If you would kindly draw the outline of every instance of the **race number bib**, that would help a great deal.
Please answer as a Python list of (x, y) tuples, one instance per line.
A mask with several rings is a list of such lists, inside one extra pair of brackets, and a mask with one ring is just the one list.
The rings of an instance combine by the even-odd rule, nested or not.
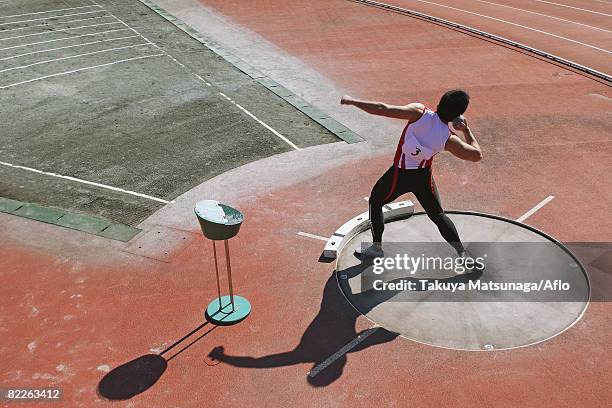
[(403, 149), (403, 154), (408, 157), (418, 160), (427, 160), (431, 158), (433, 154), (433, 150), (427, 147), (421, 145), (415, 137), (410, 137), (404, 142)]

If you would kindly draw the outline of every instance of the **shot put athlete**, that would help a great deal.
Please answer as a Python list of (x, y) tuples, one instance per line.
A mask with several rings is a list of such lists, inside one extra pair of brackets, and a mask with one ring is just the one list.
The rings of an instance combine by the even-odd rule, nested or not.
[[(356, 252), (369, 257), (383, 257), (382, 238), (384, 229), (383, 206), (408, 192), (413, 192), (429, 217), (437, 226), (442, 236), (457, 252), (459, 256), (466, 256), (466, 252), (461, 242), (454, 224), (444, 212), (432, 174), (431, 165), (435, 155), (444, 150), (461, 159), (475, 162), (481, 160), (482, 156), (480, 147), (463, 115), (467, 109), (469, 102), (469, 96), (464, 90), (450, 90), (442, 96), (435, 112), (420, 103), (412, 103), (402, 106), (394, 106), (379, 102), (357, 100), (346, 95), (342, 97), (341, 104), (354, 106), (368, 113), (387, 117), (408, 120), (400, 138), (393, 164), (374, 185), (369, 198), (369, 215), (374, 245)], [(460, 131), (463, 135), (465, 140), (458, 136)]]

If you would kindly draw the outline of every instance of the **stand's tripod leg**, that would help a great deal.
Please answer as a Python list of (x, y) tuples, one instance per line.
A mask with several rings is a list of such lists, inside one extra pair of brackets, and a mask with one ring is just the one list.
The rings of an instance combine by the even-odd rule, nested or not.
[(233, 285), (232, 283), (231, 268), (228, 240), (225, 240), (225, 252), (228, 275), (228, 278), (230, 295), (230, 299), (232, 308), (232, 313), (235, 309), (234, 308)]
[(214, 259), (215, 263), (216, 277), (218, 291), (219, 311), (223, 310), (222, 309), (221, 295), (220, 286), (219, 272), (218, 265), (217, 253), (216, 249), (215, 240), (212, 240), (213, 246)]

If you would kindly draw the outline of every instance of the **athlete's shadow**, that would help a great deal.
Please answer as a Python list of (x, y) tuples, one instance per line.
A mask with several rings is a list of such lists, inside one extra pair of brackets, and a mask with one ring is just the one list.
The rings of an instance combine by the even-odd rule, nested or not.
[[(360, 303), (360, 313), (349, 304), (339, 288), (336, 273), (330, 276), (325, 285), (319, 312), (306, 329), (298, 345), (292, 350), (286, 352), (259, 357), (237, 356), (225, 354), (223, 347), (217, 347), (211, 351), (210, 357), (236, 367), (255, 368), (270, 368), (286, 366), (302, 363), (315, 363), (307, 377), (308, 383), (316, 387), (327, 386), (340, 377), (347, 362), (347, 354), (357, 352), (371, 346), (393, 341), (398, 335), (382, 328), (370, 329), (358, 333), (355, 328), (356, 322), (361, 313), (366, 313), (377, 305), (397, 295), (400, 291), (389, 291), (370, 293), (364, 292), (360, 294), (364, 301)], [(362, 262), (357, 265), (338, 272), (348, 278), (339, 282), (347, 282), (350, 278), (358, 276), (367, 268), (371, 266), (371, 262)], [(343, 347), (351, 343), (351, 347)]]

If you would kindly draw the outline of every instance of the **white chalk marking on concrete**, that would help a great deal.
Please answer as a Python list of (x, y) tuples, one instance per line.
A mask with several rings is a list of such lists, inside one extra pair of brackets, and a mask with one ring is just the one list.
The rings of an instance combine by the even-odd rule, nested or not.
[[(4, 33), (8, 32), (28, 29), (38, 27), (44, 27), (53, 28), (53, 27), (46, 23), (44, 24), (39, 24), (30, 26), (1, 30), (0, 33)], [(65, 24), (77, 22), (81, 21), (94, 20), (96, 19), (111, 18), (110, 16), (100, 16), (98, 17), (90, 17), (79, 19), (62, 22), (57, 23), (60, 24)], [(53, 31), (49, 31), (47, 32), (51, 32)]]
[(570, 8), (579, 10), (596, 14), (607, 16), (612, 16), (612, 15), (587, 9), (580, 8), (563, 4), (556, 3), (548, 1), (540, 0), (536, 0), (534, 1), (550, 4), (556, 5), (558, 6)]
[(13, 59), (24, 56), (53, 51), (84, 46), (94, 44), (113, 41), (132, 38), (139, 37), (135, 35), (130, 35), (132, 36), (121, 37), (109, 39), (90, 42), (75, 45), (60, 47), (49, 49), (20, 54), (3, 58), (0, 58), (0, 61), (8, 60)]
[(212, 86), (212, 84), (211, 84), (203, 78), (198, 74), (194, 74), (197, 78), (203, 82), (208, 86)]
[(324, 241), (327, 242), (329, 238), (323, 237), (321, 236), (300, 231), (300, 232), (297, 233), (298, 235), (306, 237)]
[(296, 150), (302, 150), (288, 139), (284, 136), (268, 125), (264, 122), (259, 119), (254, 115), (246, 109), (239, 104), (234, 101), (222, 92), (219, 92), (220, 95), (229, 101), (249, 116), (271, 132), (289, 145)]
[(8, 18), (24, 16), (31, 15), (41, 14), (55, 12), (62, 11), (79, 9), (95, 7), (101, 7), (97, 4), (95, 5), (84, 6), (68, 8), (51, 10), (47, 11), (43, 11), (30, 13), (20, 14), (16, 15), (0, 16), (0, 19), (4, 18)]
[(4, 69), (5, 70), (0, 70), (0, 73), (13, 70), (27, 68), (33, 66), (65, 60), (91, 55), (118, 50), (137, 47), (146, 46), (150, 44), (137, 44), (135, 45), (125, 46), (102, 50), (86, 53), (70, 56), (54, 59), (42, 61), (26, 65)]
[(500, 22), (537, 32), (574, 43), (600, 51), (612, 54), (612, 51), (607, 50), (588, 44), (575, 40), (565, 37), (550, 33), (542, 30), (501, 19), (478, 13), (472, 12), (467, 10), (425, 0), (415, 0), (420, 2), (430, 4), (459, 11), (470, 14)]
[(360, 343), (376, 331), (379, 328), (372, 328), (365, 331), (343, 347), (331, 356), (313, 368), (308, 374), (309, 377), (314, 377), (322, 371), (332, 364), (337, 360), (349, 352)]
[(0, 161), (0, 165), (24, 170), (36, 173), (50, 176), (68, 180), (78, 182), (84, 184), (90, 185), (101, 188), (123, 193), (167, 204), (174, 202), (172, 201), (168, 201), (163, 199), (140, 193), (119, 188), (99, 183), (89, 181), (70, 176), (61, 175), (56, 173), (48, 172), (28, 167), (17, 165), (12, 164)]
[(121, 29), (107, 30), (107, 31), (92, 33), (85, 34), (58, 39), (48, 40), (31, 43), (24, 44), (13, 46), (2, 48), (0, 48), (0, 51), (11, 49), (18, 48), (47, 43), (54, 42), (62, 41), (79, 38), (83, 37), (99, 35), (119, 31), (123, 31), (127, 29), (122, 28)]
[(546, 198), (539, 203), (520, 217), (515, 221), (522, 222), (524, 221), (544, 206), (554, 199), (554, 196), (551, 195)]
[(147, 38), (139, 32), (130, 26), (122, 20), (111, 13), (98, 4), (97, 4), (95, 0), (91, 0), (92, 2), (100, 7), (108, 13), (112, 17), (117, 20), (118, 23), (120, 23), (133, 32), (142, 39), (146, 42), (157, 48), (158, 50), (177, 64), (192, 74), (193, 74), (187, 67), (156, 44)]
[(150, 55), (126, 59), (104, 64), (76, 69), (74, 70), (57, 73), (27, 80), (3, 86), (0, 86), (0, 89), (5, 89), (16, 86), (28, 83), (46, 79), (59, 76), (67, 75), (79, 72), (102, 67), (109, 66), (125, 62), (155, 57), (162, 56), (165, 54), (153, 54), (155, 55)]
[[(254, 115), (249, 111), (223, 93), (219, 92), (220, 95), (229, 101), (257, 122), (296, 150), (301, 150), (300, 148), (284, 136)], [(166, 56), (170, 58), (173, 61), (209, 86), (212, 86), (200, 76), (193, 72), (187, 69), (187, 67), (153, 42), (149, 40), (136, 30), (120, 19), (113, 14), (107, 11), (107, 12), (119, 22), (139, 36), (144, 40), (155, 47)], [(95, 0), (90, 1), (104, 9), (103, 7), (97, 4)]]
[(612, 33), (612, 31), (597, 27), (578, 22), (557, 17), (549, 15), (528, 10), (523, 9), (502, 4), (487, 1), (483, 0), (475, 0), (480, 2), (497, 6), (502, 7), (508, 8), (521, 11), (527, 13), (538, 15), (557, 20), (567, 22), (578, 25), (610, 33)]
[[(0, 26), (15, 24), (30, 22), (46, 20), (51, 19), (64, 17), (71, 16), (82, 15), (96, 13), (104, 12), (104, 10), (95, 10), (97, 11), (92, 11), (80, 13), (77, 13), (61, 15), (47, 17), (27, 20), (21, 20), (13, 22), (1, 23), (0, 22)], [(24, 27), (26, 28), (37, 27), (35, 26), (27, 26), (29, 27)], [(66, 22), (60, 22), (63, 23), (67, 23), (72, 21), (68, 21)], [(12, 31), (10, 30), (5, 30), (1, 32), (8, 31)], [(77, 21), (79, 20), (74, 20)]]
[(76, 27), (49, 31), (38, 33), (29, 34), (18, 36), (4, 38), (0, 38), (0, 41), (22, 38), (41, 35), (52, 34), (59, 32), (63, 32), (75, 30), (83, 28), (102, 26), (106, 25), (119, 24), (119, 22), (111, 22), (109, 23), (103, 23)]

